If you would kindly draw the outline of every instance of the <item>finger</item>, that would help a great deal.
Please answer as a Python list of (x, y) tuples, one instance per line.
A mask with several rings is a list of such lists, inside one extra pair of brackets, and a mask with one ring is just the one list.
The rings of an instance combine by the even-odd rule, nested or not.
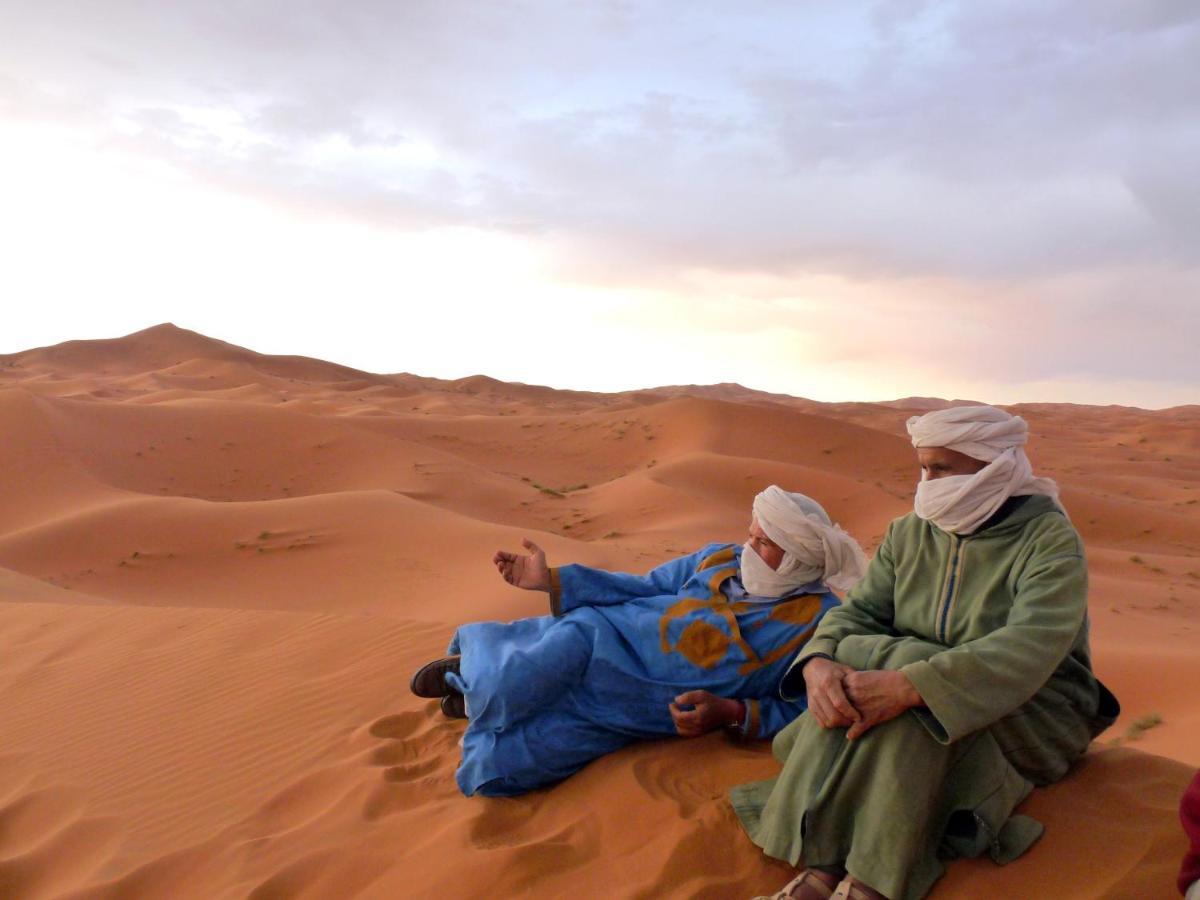
[(862, 717), (857, 709), (847, 697), (840, 682), (832, 682), (828, 687), (828, 699), (834, 711), (854, 722), (859, 721)]
[(542, 549), (535, 543), (527, 538), (522, 538), (522, 545), (533, 554), (540, 555), (543, 553)]
[(696, 710), (686, 710), (676, 703), (670, 703), (669, 709), (673, 718), (677, 721), (691, 721), (698, 715)]
[(864, 673), (860, 672), (850, 672), (841, 679), (841, 685), (847, 696), (854, 695), (860, 696), (869, 688), (870, 680), (864, 677)]
[(709, 692), (701, 690), (688, 691), (680, 695), (675, 698), (675, 703), (681, 705), (695, 705), (707, 699)]
[(674, 720), (677, 724), (690, 729), (696, 729), (703, 725), (699, 714), (695, 710), (689, 711), (681, 710)]
[(808, 709), (814, 716), (823, 729), (831, 727), (829, 714), (827, 706), (823, 697), (818, 694), (810, 693)]
[(845, 715), (834, 707), (826, 695), (822, 694), (820, 698), (820, 711), (824, 719), (819, 719), (823, 727), (828, 729), (837, 728), (843, 728), (852, 724), (853, 720)]
[(838, 708), (831, 690), (827, 688), (821, 692), (822, 707), (828, 728), (843, 727), (846, 722), (847, 718), (843, 712)]
[(845, 728), (855, 723), (840, 713), (834, 712), (831, 715), (831, 728)]
[(845, 725), (846, 716), (842, 715), (834, 705), (827, 691), (821, 691), (821, 711), (824, 715), (824, 725), (828, 728), (839, 728)]
[(855, 740), (868, 731), (872, 727), (872, 723), (865, 719), (851, 724), (846, 736), (848, 740)]

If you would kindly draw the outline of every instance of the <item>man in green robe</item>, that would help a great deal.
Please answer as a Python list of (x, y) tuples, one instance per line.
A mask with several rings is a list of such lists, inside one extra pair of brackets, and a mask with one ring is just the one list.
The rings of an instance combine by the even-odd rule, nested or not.
[(1041, 835), (1042, 825), (1012, 812), (1034, 786), (1057, 781), (1117, 714), (1119, 705), (1092, 673), (1088, 640), (1086, 564), (1080, 539), (1057, 499), (1054, 482), (1034, 476), (1024, 450), (1026, 422), (992, 407), (959, 407), (911, 418), (907, 424), (922, 470), (912, 513), (892, 522), (862, 582), (824, 620), (781, 682), (781, 696), (807, 698), (808, 711), (777, 736), (772, 749), (784, 767), (776, 779), (734, 788), (731, 800), (749, 835), (768, 855), (805, 869), (775, 897), (816, 898), (837, 897), (901, 900), (924, 897), (943, 871), (939, 858), (987, 854), (1001, 864), (1019, 856)]

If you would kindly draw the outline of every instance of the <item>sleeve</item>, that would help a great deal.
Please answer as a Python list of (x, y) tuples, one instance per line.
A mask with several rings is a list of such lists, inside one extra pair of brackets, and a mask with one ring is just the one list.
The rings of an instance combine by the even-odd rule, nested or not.
[(608, 571), (575, 564), (552, 568), (550, 572), (550, 606), (554, 615), (560, 616), (578, 607), (616, 605), (638, 598), (677, 594), (690, 577), (695, 574), (703, 560), (721, 545), (708, 545), (695, 553), (669, 561), (642, 575)]
[(770, 739), (805, 711), (807, 704), (803, 700), (791, 701), (773, 697), (743, 698), (747, 712), (739, 730), (742, 736), (748, 739)]
[(890, 525), (883, 541), (869, 565), (862, 581), (851, 590), (843, 602), (826, 612), (813, 635), (782, 678), (780, 684), (780, 696), (787, 701), (805, 696), (806, 689), (802, 674), (803, 664), (815, 657), (834, 659), (841, 639), (853, 635), (893, 635), (895, 572), (892, 539), (894, 525)]
[(1005, 625), (984, 636), (900, 667), (923, 698), (928, 715), (921, 711), (934, 736), (947, 744), (1000, 719), (1024, 703), (1045, 683), (1071, 649), (1086, 616), (1087, 570), (1078, 536), (1067, 521), (1056, 515), (1047, 518), (1042, 533), (1034, 536), (1034, 550), (1017, 575), (1012, 606)]

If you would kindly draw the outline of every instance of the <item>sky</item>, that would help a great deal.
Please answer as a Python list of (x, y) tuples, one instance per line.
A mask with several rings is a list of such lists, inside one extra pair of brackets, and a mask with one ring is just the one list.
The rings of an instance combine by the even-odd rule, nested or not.
[(0, 299), (6, 312), (0, 354), (80, 338), (115, 337), (166, 321), (263, 352), (305, 354), (369, 370), (454, 378), (480, 373), (511, 381), (600, 390), (728, 381), (820, 400), (879, 400), (920, 394), (994, 402), (1055, 401), (1159, 407), (1200, 402), (1200, 7), (1191, 0), (973, 0), (969, 2), (590, 2), (478, 0), (171, 0), (0, 0)]

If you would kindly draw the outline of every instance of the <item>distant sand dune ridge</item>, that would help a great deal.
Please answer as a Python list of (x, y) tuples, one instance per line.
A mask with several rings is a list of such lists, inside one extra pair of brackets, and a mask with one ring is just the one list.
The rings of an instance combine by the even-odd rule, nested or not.
[[(724, 797), (729, 787), (776, 771), (768, 743), (735, 744), (720, 736), (642, 744), (596, 762), (558, 787), (513, 800), (463, 799), (453, 781), (462, 727), (406, 691), (412, 669), (442, 652), (457, 622), (543, 614), (545, 598), (505, 587), (489, 564), (493, 551), (532, 536), (557, 561), (641, 570), (711, 540), (743, 541), (751, 497), (771, 482), (813, 494), (869, 549), (877, 545), (889, 520), (910, 508), (916, 474), (903, 420), (946, 400), (826, 404), (729, 385), (676, 386), (609, 395), (506, 383), (480, 375), (449, 382), (407, 374), (376, 375), (304, 357), (267, 356), (164, 324), (114, 341), (77, 341), (0, 357), (0, 735), (0, 898), (530, 896), (745, 898), (775, 889), (791, 876), (746, 841)], [(1067, 780), (1026, 802), (1048, 831), (1027, 857), (1003, 869), (981, 860), (954, 864), (934, 898), (1168, 897), (1183, 844), (1176, 817), (1177, 798), (1200, 757), (1200, 660), (1200, 406), (1163, 411), (1028, 403), (1034, 466), (1057, 480), (1092, 562), (1092, 643), (1098, 672), (1123, 700), (1126, 713)]]

